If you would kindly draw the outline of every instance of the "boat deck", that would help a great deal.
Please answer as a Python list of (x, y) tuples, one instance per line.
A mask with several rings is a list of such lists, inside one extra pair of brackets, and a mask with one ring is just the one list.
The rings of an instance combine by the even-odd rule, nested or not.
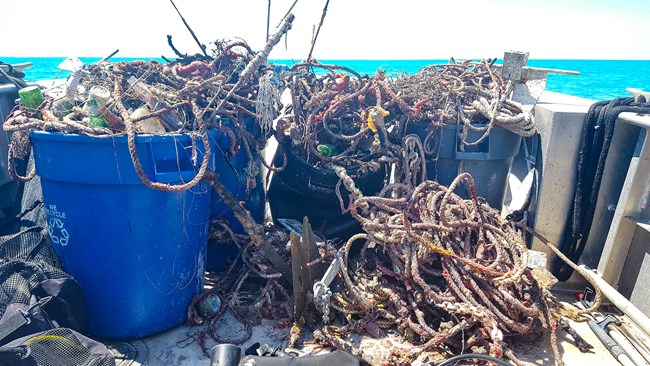
[[(199, 344), (200, 333), (207, 331), (207, 326), (193, 326), (184, 325), (154, 336), (132, 341), (108, 343), (126, 355), (117, 366), (210, 366), (210, 359), (204, 355)], [(577, 349), (567, 332), (558, 330), (559, 349), (563, 356), (564, 364), (568, 366), (608, 366), (619, 364), (591, 330), (586, 322), (571, 321), (571, 325), (581, 337), (594, 347), (591, 351), (584, 353)], [(554, 361), (549, 334), (540, 334), (513, 339), (512, 348), (518, 358), (529, 365), (553, 365)], [(277, 347), (287, 347), (289, 328), (270, 320), (262, 320), (262, 322), (252, 327), (253, 336), (241, 346), (242, 352), (256, 342), (267, 343)], [(241, 336), (241, 326), (233, 316), (226, 313), (218, 326), (218, 331), (222, 337), (233, 337)], [(366, 335), (360, 337), (361, 347), (369, 355), (377, 354), (380, 349), (386, 346), (384, 340), (376, 340)], [(217, 344), (210, 336), (205, 336), (205, 345), (208, 350)], [(310, 347), (306, 346), (303, 351), (311, 351)], [(568, 292), (558, 295), (568, 297)]]
[[(161, 334), (143, 339), (112, 344), (124, 352), (126, 356), (120, 365), (162, 365), (197, 366), (210, 364), (209, 358), (203, 354), (200, 345), (201, 333), (207, 331), (207, 326), (198, 326), (194, 327), (183, 325)], [(584, 353), (577, 349), (571, 338), (565, 331), (558, 330), (559, 349), (565, 365), (572, 366), (590, 365), (588, 366), (614, 365), (618, 363), (589, 327), (586, 321), (580, 322), (570, 321), (571, 327), (593, 347), (591, 351)], [(533, 335), (509, 339), (513, 350), (519, 359), (529, 365), (555, 365), (549, 334)], [(289, 327), (270, 320), (262, 320), (259, 324), (252, 326), (253, 336), (241, 346), (243, 351), (255, 342), (267, 343), (277, 347), (285, 347), (288, 343)], [(571, 114), (584, 113), (586, 108), (594, 101), (546, 91), (537, 103), (550, 111)], [(556, 296), (564, 301), (571, 302), (577, 289), (583, 289), (585, 281), (575, 276), (570, 281), (557, 285), (558, 289), (554, 289)], [(371, 359), (390, 343), (385, 339), (376, 340), (366, 335), (358, 337), (358, 345)], [(241, 335), (242, 327), (232, 315), (226, 313), (218, 326), (218, 332), (226, 338), (230, 335), (234, 338)], [(217, 344), (209, 335), (203, 339), (207, 350)], [(557, 199), (564, 199), (561, 192), (556, 191)], [(624, 323), (630, 321), (624, 316), (619, 318)], [(637, 120), (638, 116), (627, 116), (628, 119)], [(576, 138), (568, 134), (562, 138)], [(557, 217), (558, 223), (565, 219)], [(647, 117), (643, 117), (643, 123), (647, 122)], [(311, 351), (308, 345), (304, 350)], [(307, 333), (304, 338), (310, 338)]]

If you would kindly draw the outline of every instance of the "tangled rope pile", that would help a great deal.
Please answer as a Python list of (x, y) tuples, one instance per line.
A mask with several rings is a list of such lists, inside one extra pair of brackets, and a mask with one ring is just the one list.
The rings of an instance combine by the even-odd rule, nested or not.
[[(321, 64), (314, 61), (294, 65), (287, 73), (287, 83), (292, 95), (292, 105), (291, 112), (283, 117), (278, 123), (276, 135), (279, 141), (290, 142), (290, 146), (309, 161), (315, 162), (319, 160), (326, 162), (335, 161), (339, 164), (347, 166), (355, 165), (361, 167), (364, 163), (380, 156), (382, 149), (387, 143), (387, 126), (383, 118), (389, 114), (382, 107), (382, 101), (388, 98), (377, 85), (380, 76), (369, 77), (360, 75), (353, 70), (342, 66)], [(323, 69), (330, 72), (318, 76), (310, 69)]]
[[(426, 160), (432, 153), (424, 148), (444, 124), (457, 125), (464, 145), (479, 145), (497, 125), (523, 136), (532, 136), (537, 132), (532, 115), (510, 97), (514, 83), (501, 77), (492, 60), (458, 63), (453, 60), (449, 65), (429, 65), (415, 74), (389, 78), (382, 71), (370, 78), (336, 65), (324, 65), (313, 62), (294, 66), (287, 82), (292, 92), (292, 111), (280, 118), (275, 136), (302, 154), (306, 161), (333, 169), (352, 196), (349, 211), (366, 233), (353, 236), (344, 247), (341, 273), (346, 288), (334, 294), (331, 306), (346, 318), (344, 324), (325, 326), (316, 332), (316, 340), (355, 353), (361, 352), (349, 342), (351, 333), (366, 332), (379, 339), (387, 329), (396, 330), (404, 343), (418, 346), (393, 353), (393, 358), (380, 360), (392, 364), (409, 364), (422, 352), (443, 357), (468, 350), (507, 358), (520, 363), (504, 341), (504, 334), (524, 334), (550, 329), (556, 364), (562, 364), (555, 331), (563, 314), (576, 315), (558, 305), (545, 284), (540, 285), (528, 263), (528, 253), (525, 243), (515, 228), (502, 221), (499, 213), (477, 198), (472, 177), (463, 173), (448, 188), (436, 182), (427, 181)], [(370, 162), (396, 162), (396, 182), (387, 186), (376, 196), (364, 197), (346, 172), (366, 166)], [(415, 135), (406, 135), (408, 123), (424, 124), (429, 132), (424, 144)], [(464, 180), (469, 182), (472, 200), (463, 200), (453, 192)], [(349, 252), (356, 241), (364, 242), (359, 257)], [(467, 141), (470, 130), (483, 132), (476, 141)], [(328, 73), (318, 76), (310, 68), (326, 69)], [(343, 207), (341, 194), (336, 192)], [(562, 322), (562, 329), (570, 329)]]
[[(253, 163), (253, 154), (263, 147), (265, 138), (260, 131), (245, 127), (244, 118), (256, 118), (255, 100), (258, 90), (259, 78), (269, 70), (266, 64), (257, 59), (248, 45), (242, 41), (227, 43), (216, 41), (212, 58), (194, 56), (181, 59), (165, 64), (156, 61), (106, 62), (86, 66), (80, 72), (79, 88), (75, 87), (70, 95), (47, 96), (39, 108), (31, 112), (20, 105), (2, 126), (9, 132), (17, 132), (17, 138), (12, 140), (10, 160), (12, 175), (20, 180), (27, 180), (34, 176), (34, 171), (26, 177), (18, 177), (15, 171), (15, 159), (24, 158), (29, 150), (27, 135), (30, 131), (39, 130), (102, 136), (126, 134), (132, 159), (137, 172), (144, 183), (151, 188), (166, 191), (180, 191), (190, 188), (202, 179), (206, 171), (210, 157), (210, 151), (207, 128), (218, 128), (230, 137), (232, 155), (242, 146)], [(196, 177), (189, 182), (178, 185), (163, 184), (150, 181), (144, 173), (135, 149), (135, 137), (136, 133), (186, 133), (202, 140), (205, 152)], [(94, 87), (102, 87), (111, 96), (99, 109), (102, 118), (108, 123), (104, 126), (94, 126), (89, 123), (91, 116), (88, 108), (89, 92)], [(254, 185), (258, 169), (249, 169), (249, 188)], [(144, 125), (155, 119), (159, 121), (154, 127)], [(232, 124), (221, 123), (225, 117)], [(145, 111), (136, 114), (139, 109)]]
[[(434, 126), (445, 124), (458, 124), (465, 127), (463, 142), (467, 145), (476, 145), (485, 139), (494, 126), (499, 126), (522, 136), (533, 136), (537, 132), (532, 114), (523, 110), (521, 104), (509, 98), (514, 84), (509, 80), (504, 80), (500, 73), (493, 70), (493, 64), (496, 59), (477, 62), (466, 61), (458, 63), (453, 60), (450, 64), (429, 65), (412, 75), (403, 75), (390, 81), (390, 86), (404, 101), (408, 107), (401, 106), (402, 112), (412, 120), (418, 122), (429, 122)], [(483, 131), (483, 135), (476, 141), (466, 141), (467, 131)]]
[[(243, 344), (253, 335), (251, 325), (255, 319), (264, 318), (289, 324), (292, 313), (292, 298), (281, 282), (282, 275), (275, 270), (264, 254), (247, 235), (236, 235), (225, 223), (216, 221), (212, 224), (221, 226), (221, 230), (210, 229), (211, 239), (215, 239), (223, 245), (234, 244), (242, 248), (227, 270), (219, 273), (212, 273), (207, 277), (211, 287), (195, 296), (188, 308), (188, 324), (193, 325), (207, 324), (206, 329), (198, 331), (196, 340), (205, 355), (209, 358), (209, 348), (205, 343), (207, 335), (219, 343)], [(286, 245), (289, 235), (282, 230), (270, 229), (264, 233), (267, 242), (281, 252), (283, 256), (288, 256)], [(227, 313), (231, 314), (241, 326), (240, 331), (236, 332), (221, 327), (223, 318)], [(214, 296), (219, 296), (222, 300), (216, 311), (206, 313), (205, 308), (209, 306)], [(239, 333), (227, 337), (221, 333)]]
[[(345, 337), (355, 332), (366, 332), (374, 337), (382, 337), (386, 328), (396, 330), (402, 341), (416, 346), (393, 351), (392, 359), (382, 361), (406, 366), (423, 353), (430, 355), (429, 360), (469, 351), (508, 358), (517, 364), (521, 364), (504, 341), (504, 335), (550, 330), (556, 365), (563, 365), (558, 348), (556, 331), (561, 315), (566, 313), (546, 288), (539, 283), (528, 264), (528, 254), (525, 243), (514, 227), (502, 221), (498, 212), (477, 199), (472, 177), (468, 173), (460, 174), (448, 188), (434, 181), (425, 181), (416, 186), (400, 183), (389, 185), (377, 196), (362, 197), (343, 167), (335, 167), (336, 172), (355, 197), (349, 208), (352, 216), (360, 222), (365, 233), (353, 236), (343, 248), (341, 273), (346, 289), (336, 293), (331, 306), (344, 315), (348, 324), (325, 326), (316, 333), (317, 338), (335, 347), (360, 353)], [(453, 192), (464, 181), (468, 181), (472, 199), (464, 200)], [(350, 262), (352, 244), (363, 240), (363, 246), (355, 260)]]
[[(513, 85), (511, 81), (502, 79), (499, 71), (493, 69), (493, 60), (457, 63), (453, 58), (450, 64), (426, 66), (415, 74), (390, 78), (381, 70), (371, 77), (360, 75), (353, 70), (342, 66), (321, 64), (315, 61), (296, 64), (288, 71), (287, 84), (292, 94), (292, 109), (279, 120), (276, 135), (279, 141), (291, 142), (291, 147), (299, 151), (305, 159), (314, 163), (334, 163), (347, 167), (363, 167), (367, 161), (380, 159), (392, 159), (400, 155), (399, 145), (404, 134), (405, 122), (423, 124), (428, 127), (429, 135), (424, 141), (425, 147), (443, 124), (457, 124), (462, 131), (461, 137), (465, 145), (476, 145), (483, 141), (496, 125), (523, 136), (532, 136), (537, 132), (532, 114), (522, 109), (521, 105), (510, 98)], [(481, 137), (475, 141), (467, 141), (469, 131), (482, 131)], [(327, 70), (325, 74), (317, 75), (313, 69)]]
[[(369, 78), (342, 66), (321, 64), (314, 61), (296, 64), (284, 75), (292, 96), (292, 108), (279, 119), (274, 132), (279, 142), (301, 153), (307, 161), (332, 168), (352, 195), (348, 210), (366, 232), (351, 237), (343, 247), (341, 274), (345, 290), (335, 293), (330, 306), (345, 317), (346, 325), (325, 325), (316, 334), (318, 340), (353, 353), (360, 352), (346, 339), (350, 334), (363, 331), (380, 338), (387, 329), (395, 330), (404, 343), (417, 346), (410, 349), (396, 349), (388, 362), (407, 366), (422, 352), (431, 358), (470, 351), (508, 358), (521, 365), (504, 340), (504, 335), (550, 330), (556, 365), (562, 365), (555, 331), (565, 312), (528, 266), (528, 251), (516, 228), (502, 221), (499, 213), (477, 198), (472, 177), (463, 173), (448, 187), (426, 179), (425, 148), (417, 137), (403, 136), (407, 121), (431, 125), (425, 146), (437, 128), (447, 123), (463, 127), (463, 143), (471, 146), (484, 140), (496, 125), (526, 137), (537, 133), (531, 115), (509, 97), (513, 85), (492, 70), (492, 61), (469, 62), (427, 66), (414, 75), (403, 75), (390, 80), (382, 71)], [(250, 164), (254, 164), (253, 152), (261, 150), (271, 128), (280, 97), (272, 69), (260, 63), (244, 42), (217, 43), (214, 58), (190, 57), (165, 65), (151, 60), (87, 66), (81, 81), (88, 86), (101, 86), (111, 91), (110, 99), (99, 111), (110, 127), (90, 127), (88, 114), (77, 99), (64, 114), (54, 98), (48, 98), (35, 112), (19, 107), (4, 124), (5, 131), (15, 132), (10, 151), (10, 167), (15, 175), (15, 159), (27, 155), (30, 130), (42, 130), (103, 136), (126, 133), (133, 163), (144, 184), (152, 188), (167, 191), (182, 191), (205, 179), (215, 186), (218, 178), (207, 169), (210, 154), (207, 128), (218, 128), (231, 138), (231, 154), (241, 146), (248, 152)], [(277, 279), (287, 277), (262, 250), (262, 242), (274, 243), (276, 249), (287, 242), (281, 234), (273, 240), (257, 225), (245, 225), (250, 241), (240, 252), (244, 267), (234, 273), (234, 263), (215, 288), (228, 288), (222, 295), (227, 305), (207, 318), (196, 311), (198, 304), (215, 291), (207, 291), (194, 298), (187, 317), (195, 324), (210, 320), (208, 332), (216, 341), (222, 341), (214, 326), (224, 312), (238, 304), (242, 287), (249, 276), (267, 281), (259, 295), (248, 306), (275, 308), (279, 299), (285, 306), (282, 316), (291, 317), (290, 297)], [(166, 132), (182, 132), (201, 139), (206, 150), (195, 179), (175, 186), (150, 181), (142, 169), (134, 144), (139, 122), (159, 118)], [(382, 163), (397, 162), (397, 182), (388, 185), (376, 196), (362, 196), (345, 169), (377, 171)], [(464, 201), (453, 191), (467, 180), (472, 198)], [(243, 118), (258, 118), (259, 128), (251, 132)], [(468, 130), (484, 132), (477, 141), (467, 141)], [(135, 117), (132, 111), (146, 104), (150, 111)], [(243, 339), (250, 337), (251, 327), (234, 312), (246, 328)], [(258, 171), (249, 166), (249, 182), (254, 182)], [(350, 249), (358, 241), (364, 242), (359, 254)], [(219, 123), (221, 117), (228, 117), (234, 125)], [(328, 70), (323, 76), (313, 72), (314, 68)], [(333, 250), (321, 248), (324, 257)]]

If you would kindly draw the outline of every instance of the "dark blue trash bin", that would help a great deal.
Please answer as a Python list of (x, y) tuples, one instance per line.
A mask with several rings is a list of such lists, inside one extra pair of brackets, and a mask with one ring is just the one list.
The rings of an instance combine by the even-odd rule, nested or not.
[[(134, 169), (127, 146), (126, 136), (100, 138), (80, 135), (42, 132), (33, 132), (31, 136), (37, 173), (40, 177), (50, 236), (65, 268), (81, 285), (87, 305), (90, 331), (94, 336), (106, 339), (121, 339), (138, 338), (164, 331), (182, 323), (186, 318), (187, 308), (193, 298), (203, 288), (210, 205), (212, 189), (203, 181), (187, 191), (176, 193), (153, 190), (143, 184)], [(189, 181), (194, 177), (203, 156), (203, 145), (199, 143), (197, 165), (192, 160), (192, 141), (188, 135), (137, 135), (136, 140), (138, 154), (147, 176), (153, 181), (175, 184)], [(210, 136), (215, 140), (217, 132), (211, 131)]]
[[(508, 177), (514, 158), (519, 152), (522, 137), (499, 126), (494, 126), (488, 136), (477, 145), (465, 145), (459, 135), (463, 128), (454, 124), (441, 126), (432, 136), (429, 147), (434, 152), (434, 156), (427, 156), (427, 178), (436, 181), (448, 187), (458, 175), (463, 172), (470, 173), (474, 180), (478, 196), (485, 198), (489, 205), (500, 210), (502, 208), (507, 187)], [(424, 142), (428, 132), (425, 125), (418, 124), (408, 124), (407, 133), (416, 133)], [(470, 143), (480, 139), (484, 131), (469, 130), (465, 140)], [(469, 191), (465, 188), (456, 191), (463, 198), (469, 198)], [(486, 124), (475, 126), (486, 128)]]
[[(242, 146), (234, 156), (227, 150), (231, 143), (230, 138), (225, 133), (221, 132), (217, 136), (213, 144), (217, 146), (214, 156), (212, 169), (218, 173), (220, 182), (232, 193), (237, 200), (244, 203), (244, 207), (251, 212), (252, 217), (258, 222), (262, 222), (264, 217), (265, 194), (261, 174), (256, 175), (256, 186), (247, 193), (247, 180), (250, 157)], [(208, 241), (206, 269), (210, 271), (223, 270), (235, 259), (239, 249), (234, 243), (216, 243)], [(211, 207), (211, 219), (220, 218), (225, 221), (231, 230), (237, 234), (245, 234), (243, 228), (238, 220), (216, 192), (213, 192)], [(254, 162), (259, 168), (260, 162), (255, 147), (251, 147)], [(255, 129), (255, 119), (244, 119), (249, 130)], [(231, 120), (225, 118), (220, 122), (230, 129), (234, 128)]]

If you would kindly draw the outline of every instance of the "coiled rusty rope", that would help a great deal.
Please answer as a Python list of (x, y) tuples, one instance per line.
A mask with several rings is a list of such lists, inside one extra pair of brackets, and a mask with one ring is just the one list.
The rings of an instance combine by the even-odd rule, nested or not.
[[(381, 156), (392, 159), (400, 155), (397, 143), (404, 135), (404, 125), (413, 123), (428, 126), (429, 135), (425, 139), (425, 146), (444, 125), (453, 124), (459, 126), (459, 135), (464, 145), (476, 145), (485, 140), (496, 125), (523, 136), (532, 136), (537, 132), (532, 114), (523, 109), (522, 105), (511, 99), (513, 83), (501, 77), (500, 73), (493, 69), (491, 60), (482, 61), (431, 65), (412, 75), (400, 75), (390, 78), (381, 70), (371, 77), (363, 76), (348, 68), (336, 65), (326, 65), (313, 61), (296, 64), (288, 72), (287, 82), (292, 98), (291, 113), (283, 116), (277, 125), (276, 136), (278, 141), (291, 142), (291, 146), (306, 160), (315, 163), (319, 161), (348, 167), (363, 166), (366, 161)], [(470, 132), (481, 132), (477, 139), (470, 141), (468, 137)], [(313, 69), (323, 69), (326, 73), (317, 74)], [(434, 151), (426, 151), (430, 157)]]
[[(382, 106), (392, 99), (388, 89), (380, 86), (385, 75), (380, 73), (372, 77), (362, 76), (355, 71), (344, 66), (320, 64), (314, 60), (293, 65), (288, 72), (287, 83), (292, 95), (292, 106), (291, 113), (283, 116), (277, 125), (276, 138), (283, 143), (290, 142), (292, 147), (303, 159), (313, 162), (317, 161), (332, 162), (349, 167), (357, 167), (361, 169), (370, 169), (366, 162), (382, 155), (392, 155), (386, 152), (390, 146), (387, 136), (387, 131), (393, 120)], [(320, 148), (327, 145), (336, 146), (325, 154)], [(326, 74), (316, 74), (313, 69), (327, 70)]]
[(126, 126), (127, 138), (129, 152), (136, 172), (141, 180), (147, 187), (161, 191), (168, 192), (180, 192), (191, 188), (200, 182), (204, 177), (210, 161), (211, 151), (207, 128), (194, 98), (191, 102), (192, 108), (198, 128), (198, 133), (203, 143), (204, 149), (203, 158), (198, 171), (194, 178), (188, 182), (176, 185), (151, 181), (147, 176), (140, 161), (136, 150), (135, 129), (128, 112), (121, 102), (120, 94), (121, 90), (121, 76), (115, 78), (115, 90), (118, 96), (115, 100), (115, 106), (119, 112)]
[[(376, 328), (397, 330), (402, 339), (415, 345), (403, 353), (398, 364), (409, 364), (416, 353), (426, 352), (444, 356), (465, 350), (507, 358), (521, 365), (504, 340), (504, 334), (525, 334), (545, 329), (550, 331), (556, 366), (563, 364), (557, 345), (556, 330), (560, 316), (567, 312), (559, 307), (547, 288), (540, 285), (528, 264), (528, 253), (525, 243), (513, 226), (501, 220), (500, 213), (478, 199), (472, 177), (466, 173), (459, 175), (448, 188), (434, 181), (425, 181), (415, 186), (397, 183), (384, 190), (377, 196), (362, 196), (343, 167), (334, 167), (337, 174), (354, 197), (349, 208), (353, 217), (360, 222), (365, 233), (352, 237), (345, 246), (341, 273), (346, 289), (335, 294), (332, 306), (346, 317), (348, 324), (341, 326), (326, 326), (319, 334), (328, 344), (344, 348), (345, 337), (353, 332), (377, 333)], [(453, 192), (464, 181), (470, 186), (471, 200), (462, 199)], [(364, 242), (358, 258), (350, 263), (351, 249), (355, 241)]]
[[(509, 98), (514, 84), (506, 80), (493, 70), (491, 60), (483, 60), (479, 62), (467, 62), (429, 65), (412, 75), (402, 75), (394, 79), (388, 80), (389, 87), (404, 100), (406, 107), (399, 105), (402, 112), (415, 122), (430, 123), (434, 125), (457, 124), (464, 127), (463, 139), (464, 145), (475, 145), (483, 141), (496, 125), (522, 136), (531, 136), (537, 133), (532, 114), (523, 110), (521, 104)], [(467, 131), (483, 131), (481, 137), (474, 141), (467, 141)]]
[[(30, 112), (17, 106), (11, 113), (3, 125), (4, 131), (14, 133), (10, 142), (8, 154), (8, 168), (10, 176), (15, 180), (21, 182), (25, 182), (33, 179), (36, 174), (35, 170), (30, 171), (26, 176), (19, 175), (16, 170), (16, 160), (25, 158), (29, 153), (31, 146), (29, 138), (29, 133), (36, 130), (51, 131), (57, 131), (67, 133), (73, 133), (77, 132), (92, 135), (107, 135), (112, 134), (110, 130), (103, 128), (94, 128), (72, 120), (69, 115), (61, 119), (56, 118), (48, 109), (52, 101), (46, 100), (36, 111)], [(43, 118), (37, 118), (40, 112)]]

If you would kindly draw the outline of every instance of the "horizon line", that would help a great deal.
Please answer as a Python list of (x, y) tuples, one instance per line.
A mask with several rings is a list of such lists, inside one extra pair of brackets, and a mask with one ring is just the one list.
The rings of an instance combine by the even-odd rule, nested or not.
[[(373, 59), (341, 58), (318, 58), (315, 60), (331, 61), (329, 60), (338, 61), (431, 61), (450, 60), (450, 56), (445, 58), (377, 58)], [(650, 59), (632, 58), (623, 59), (611, 58), (543, 58), (529, 58), (528, 61), (544, 61), (548, 60), (567, 61), (650, 61)], [(17, 58), (15, 59), (28, 58), (32, 59), (41, 58), (60, 58), (65, 59), (72, 56), (12, 56), (0, 55), (0, 61), (4, 58)], [(115, 56), (114, 59), (163, 59), (163, 56)], [(294, 58), (267, 58), (271, 61), (288, 61), (301, 62), (305, 60)], [(101, 59), (106, 56), (73, 56), (80, 58), (92, 58)], [(481, 60), (484, 58), (461, 58), (453, 57), (457, 60)], [(168, 59), (173, 60), (179, 59), (176, 57), (168, 57)], [(502, 58), (497, 58), (497, 60), (502, 60)]]

